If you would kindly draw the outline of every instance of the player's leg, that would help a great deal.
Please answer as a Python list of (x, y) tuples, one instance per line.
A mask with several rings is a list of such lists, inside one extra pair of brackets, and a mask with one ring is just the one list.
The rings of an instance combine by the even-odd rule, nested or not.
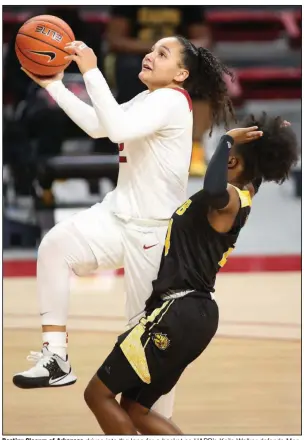
[(136, 390), (128, 390), (122, 394), (121, 405), (128, 413), (133, 423), (139, 432), (143, 435), (171, 435), (176, 434), (181, 435), (183, 434), (179, 427), (169, 418), (165, 416), (160, 412), (152, 409), (156, 403), (169, 394), (166, 394), (170, 389), (174, 389), (177, 382), (183, 370), (182, 370), (169, 374), (164, 373), (164, 380), (144, 386), (136, 392)]
[[(216, 302), (212, 300), (209, 294), (205, 294), (200, 292), (197, 297), (184, 297), (173, 301), (163, 314), (161, 315), (161, 319), (156, 319), (150, 330), (150, 338), (145, 347), (145, 355), (150, 366), (151, 375), (155, 379), (159, 378), (164, 380), (164, 387), (160, 386), (159, 400), (154, 400), (152, 408), (155, 411), (168, 418), (172, 418), (174, 400), (171, 398), (174, 391), (175, 385), (181, 373), (186, 366), (198, 357), (207, 347), (216, 332), (218, 323), (218, 308)], [(174, 374), (177, 374), (176, 381), (170, 384), (170, 380), (174, 380)], [(152, 361), (156, 355), (157, 361)], [(157, 364), (157, 369), (153, 368)]]
[[(43, 348), (42, 353), (33, 352), (29, 358), (37, 363), (32, 369), (15, 375), (13, 379), (15, 385), (25, 388), (66, 385), (76, 382), (76, 377), (72, 374), (69, 362), (66, 356), (67, 345), (66, 336), (66, 328), (69, 298), (69, 279), (71, 270), (78, 275), (86, 275), (99, 266), (106, 268), (114, 268), (122, 265), (122, 247), (120, 235), (120, 228), (115, 217), (110, 213), (106, 204), (101, 203), (85, 211), (80, 213), (57, 225), (44, 237), (38, 250), (37, 273), (37, 286), (40, 305), (40, 312), (42, 323), (42, 336)], [(56, 374), (53, 372), (57, 368)]]
[[(140, 368), (146, 363), (145, 372), (149, 370), (140, 337), (146, 337), (144, 328), (139, 324), (119, 337), (117, 344), (89, 383), (84, 394), (85, 400), (105, 434), (136, 434), (138, 430), (142, 433), (171, 434), (181, 433), (175, 425), (156, 413), (148, 411), (162, 393), (171, 388), (177, 379), (176, 375), (167, 376), (160, 386), (154, 388), (152, 383), (148, 385), (141, 379), (142, 372)], [(138, 356), (132, 366), (124, 353), (131, 339), (133, 343), (131, 349), (137, 350)], [(115, 398), (121, 391), (124, 396), (120, 406)], [(165, 304), (156, 316), (166, 309), (169, 304)], [(126, 345), (123, 345), (123, 340), (126, 340)], [(142, 400), (145, 406), (142, 406)], [(146, 417), (149, 412), (149, 418)]]
[(126, 411), (119, 404), (116, 399), (116, 395), (95, 375), (91, 380), (84, 393), (84, 398), (88, 406), (93, 413), (99, 425), (105, 434), (112, 435), (124, 434), (125, 435), (136, 435), (137, 431), (131, 419)]
[[(123, 237), (124, 239), (125, 255), (124, 259), (125, 277), (126, 303), (126, 314), (129, 321), (130, 319), (132, 325), (138, 318), (138, 314), (144, 310), (146, 300), (150, 295), (152, 291), (152, 282), (157, 276), (159, 269), (161, 257), (167, 231), (167, 226), (149, 228), (137, 227), (133, 225), (125, 228)], [(175, 387), (169, 393), (161, 397), (159, 401), (154, 404), (153, 409), (167, 418), (171, 418), (173, 413), (175, 393)]]
[[(192, 362), (206, 349), (216, 332), (218, 324), (218, 307), (214, 300), (199, 297), (203, 293), (198, 293), (198, 297), (185, 297), (170, 302), (161, 319), (155, 319), (155, 325), (151, 326), (150, 333), (150, 340), (146, 345), (145, 352), (147, 360), (150, 366), (151, 376), (155, 378), (151, 388), (146, 387), (138, 397), (136, 403), (141, 405), (132, 404), (133, 410), (129, 413), (136, 427), (142, 434), (151, 435), (159, 435), (165, 433), (157, 429), (162, 429), (170, 423), (171, 429), (177, 429), (170, 419), (165, 426), (159, 414), (153, 411), (148, 412), (143, 409), (153, 408), (154, 403), (165, 397), (172, 391), (186, 367)], [(128, 398), (128, 391), (122, 395)], [(157, 356), (157, 362), (152, 360)]]
[(124, 277), (126, 296), (126, 316), (131, 326), (138, 322), (138, 315), (142, 313), (145, 307), (145, 303), (152, 292), (152, 281), (156, 279), (158, 273), (166, 235), (167, 231), (167, 225), (156, 227), (145, 227), (132, 224), (127, 224), (123, 229), (124, 263), (125, 276)]
[(125, 357), (117, 343), (112, 351), (89, 383), (85, 391), (84, 396), (86, 403), (94, 415), (101, 428), (105, 434), (115, 434), (136, 435), (137, 431), (132, 421), (127, 413), (115, 399), (116, 395), (128, 388), (141, 387), (142, 382)]
[[(186, 364), (180, 361), (182, 347), (181, 342), (181, 330), (175, 328), (179, 326), (176, 316), (179, 309), (174, 300), (166, 301), (158, 300), (153, 309), (141, 319), (140, 324), (125, 337), (120, 346), (126, 357), (134, 369), (146, 383), (139, 389), (130, 389), (122, 392), (122, 406), (127, 409), (138, 431), (142, 434), (152, 435), (167, 434), (181, 434), (181, 432), (172, 421), (152, 409), (156, 402), (167, 395), (175, 386)], [(145, 333), (141, 334), (142, 327)]]
[[(105, 434), (134, 434), (138, 431), (144, 435), (181, 434), (180, 430), (171, 421), (152, 411), (151, 407), (160, 397), (171, 390), (188, 364), (193, 360), (206, 348), (216, 331), (218, 320), (218, 311), (215, 303), (201, 301), (191, 297), (184, 304), (183, 299), (160, 302), (149, 315), (144, 317), (140, 323), (118, 338), (118, 342), (110, 355), (89, 384), (85, 392), (85, 400), (99, 423)], [(121, 392), (122, 396), (121, 407), (115, 401), (115, 396)], [(185, 345), (185, 333), (188, 337)]]
[(67, 319), (69, 298), (69, 283), (70, 271), (79, 264), (86, 265), (86, 269), (98, 267), (94, 255), (73, 224), (65, 223), (56, 225), (43, 239), (38, 251), (37, 272), (37, 285), (42, 326), (42, 341), (43, 347), (41, 352), (32, 352), (28, 359), (36, 365), (26, 371), (16, 374), (13, 378), (14, 385), (25, 388), (68, 385), (74, 383), (76, 380), (66, 355), (67, 347), (66, 323)]
[(179, 427), (170, 420), (159, 413), (148, 408), (133, 400), (130, 400), (126, 398), (122, 398), (121, 405), (125, 410), (128, 414), (137, 430), (142, 435), (171, 435), (175, 434), (179, 435), (183, 435), (183, 434)]

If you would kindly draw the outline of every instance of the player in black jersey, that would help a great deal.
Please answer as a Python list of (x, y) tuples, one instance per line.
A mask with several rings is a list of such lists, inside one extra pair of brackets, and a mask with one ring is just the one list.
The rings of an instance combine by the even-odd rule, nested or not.
[[(207, 169), (203, 189), (188, 199), (173, 215), (169, 225), (158, 276), (153, 283), (153, 291), (146, 303), (145, 314), (135, 326), (120, 336), (112, 352), (91, 380), (85, 392), (85, 400), (97, 419), (105, 434), (135, 434), (139, 432), (146, 435), (181, 434), (180, 430), (170, 421), (150, 409), (155, 402), (174, 387), (185, 368), (204, 351), (216, 332), (218, 324), (218, 308), (213, 296), (216, 274), (225, 263), (229, 254), (233, 250), (239, 234), (249, 215), (253, 196), (257, 192), (262, 181), (273, 181), (281, 184), (287, 177), (291, 167), (297, 160), (296, 138), (288, 123), (280, 118), (269, 118), (264, 113), (260, 119), (248, 118), (242, 128), (232, 130), (222, 137)], [(118, 393), (122, 393), (120, 404), (114, 399)]]

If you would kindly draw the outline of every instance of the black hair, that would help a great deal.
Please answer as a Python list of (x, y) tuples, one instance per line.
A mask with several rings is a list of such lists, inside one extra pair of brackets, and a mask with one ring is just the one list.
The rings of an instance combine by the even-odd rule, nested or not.
[(298, 152), (296, 135), (290, 126), (284, 126), (282, 117), (270, 117), (264, 111), (259, 118), (252, 115), (248, 116), (240, 125), (240, 127), (258, 126), (258, 130), (263, 131), (263, 136), (249, 143), (236, 145), (236, 153), (240, 155), (244, 162), (244, 170), (242, 178), (246, 184), (256, 178), (261, 178), (265, 181), (273, 181), (280, 184), (284, 182), (288, 177), (291, 167), (296, 164), (298, 157)]
[(175, 37), (182, 46), (182, 59), (183, 65), (189, 72), (189, 76), (185, 81), (183, 86), (189, 93), (202, 100), (207, 100), (210, 102), (212, 114), (212, 121), (210, 133), (212, 133), (212, 128), (214, 124), (218, 125), (223, 122), (227, 130), (229, 126), (229, 122), (231, 119), (235, 121), (235, 117), (232, 103), (229, 97), (226, 84), (224, 78), (224, 74), (228, 75), (232, 80), (234, 77), (227, 67), (208, 50), (202, 47), (197, 48), (186, 38), (179, 35)]

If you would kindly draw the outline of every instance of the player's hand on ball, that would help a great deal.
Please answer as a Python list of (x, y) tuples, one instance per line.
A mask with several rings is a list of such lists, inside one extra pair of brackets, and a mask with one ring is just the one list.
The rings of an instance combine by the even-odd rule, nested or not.
[(33, 74), (24, 68), (22, 66), (21, 70), (25, 72), (30, 78), (40, 86), (43, 88), (45, 88), (50, 84), (55, 81), (60, 81), (63, 79), (64, 73), (65, 72), (61, 72), (54, 76), (50, 77), (40, 77)]
[(256, 140), (262, 136), (263, 136), (263, 132), (258, 130), (258, 126), (250, 126), (252, 127), (242, 128), (236, 128), (229, 131), (226, 134), (232, 137), (236, 143), (245, 143), (250, 142), (254, 140)]
[(83, 75), (90, 70), (97, 68), (97, 58), (95, 54), (91, 48), (90, 48), (84, 43), (80, 41), (75, 41), (70, 43), (65, 46), (65, 50), (69, 52), (71, 55), (65, 57), (66, 60), (72, 60), (76, 62), (82, 75)]

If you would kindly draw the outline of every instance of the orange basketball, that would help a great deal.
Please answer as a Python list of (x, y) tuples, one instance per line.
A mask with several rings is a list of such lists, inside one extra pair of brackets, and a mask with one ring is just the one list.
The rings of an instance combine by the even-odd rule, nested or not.
[(49, 15), (41, 15), (32, 18), (25, 22), (19, 30), (16, 38), (15, 49), (19, 61), (23, 67), (35, 75), (44, 76), (52, 76), (62, 71), (71, 63), (63, 58), (70, 54), (64, 50), (65, 45), (70, 42), (75, 40), (74, 34), (68, 24), (61, 19), (57, 17)]

